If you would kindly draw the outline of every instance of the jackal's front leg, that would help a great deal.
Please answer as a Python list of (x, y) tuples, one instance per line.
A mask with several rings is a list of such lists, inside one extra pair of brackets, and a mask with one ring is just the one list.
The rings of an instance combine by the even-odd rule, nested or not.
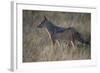
[(51, 45), (54, 47), (56, 45), (56, 41), (53, 39), (51, 39)]
[(57, 48), (59, 46), (60, 48), (60, 44), (58, 40), (54, 39), (52, 35), (51, 36), (51, 40), (53, 47)]
[(51, 35), (50, 41), (51, 39), (51, 42), (52, 48), (56, 48), (56, 44), (57, 42)]

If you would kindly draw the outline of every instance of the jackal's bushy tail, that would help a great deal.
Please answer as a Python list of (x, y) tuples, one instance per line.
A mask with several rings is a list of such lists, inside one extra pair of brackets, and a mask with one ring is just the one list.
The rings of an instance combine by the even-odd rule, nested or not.
[(85, 39), (81, 33), (77, 32), (76, 31), (76, 36), (77, 40), (81, 42), (83, 44), (90, 45), (90, 41)]

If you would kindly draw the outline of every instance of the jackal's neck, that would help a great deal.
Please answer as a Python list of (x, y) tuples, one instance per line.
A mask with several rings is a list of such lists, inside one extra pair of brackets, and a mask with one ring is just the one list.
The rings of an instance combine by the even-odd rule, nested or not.
[(46, 23), (46, 27), (45, 27), (48, 32), (53, 32), (55, 25), (49, 21)]

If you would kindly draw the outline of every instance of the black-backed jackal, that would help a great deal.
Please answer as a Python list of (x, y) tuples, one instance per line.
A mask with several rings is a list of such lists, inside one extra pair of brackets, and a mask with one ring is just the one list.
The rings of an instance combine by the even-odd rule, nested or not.
[(78, 41), (82, 43), (83, 44), (90, 45), (90, 41), (86, 41), (83, 37), (76, 29), (72, 27), (66, 28), (60, 27), (55, 25), (44, 16), (44, 20), (36, 27), (41, 28), (45, 28), (45, 29), (48, 33), (49, 34), (49, 38), (50, 38), (54, 46), (57, 42), (59, 46), (60, 45), (59, 41), (62, 40), (64, 40), (65, 41), (67, 46), (71, 45), (74, 49), (75, 47), (75, 41)]

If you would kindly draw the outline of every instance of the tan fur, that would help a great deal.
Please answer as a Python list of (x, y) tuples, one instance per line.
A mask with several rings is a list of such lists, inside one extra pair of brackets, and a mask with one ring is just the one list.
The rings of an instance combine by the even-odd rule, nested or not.
[(60, 44), (58, 40), (56, 40), (58, 46), (60, 47)]
[(71, 40), (71, 43), (74, 49), (75, 49), (75, 46), (73, 42)]
[[(49, 39), (52, 41), (51, 35), (48, 31), (46, 27), (45, 30), (48, 34), (49, 35)], [(75, 45), (74, 45), (73, 41), (70, 41), (74, 49), (75, 49)], [(58, 40), (56, 40), (57, 45), (60, 47), (60, 44)], [(67, 46), (68, 48), (68, 44), (69, 44), (68, 42)], [(54, 44), (53, 43), (53, 45), (54, 45)]]
[[(45, 29), (48, 34), (51, 41), (52, 41), (51, 36), (46, 27)], [(51, 44), (52, 44), (52, 43), (51, 42)]]
[[(48, 34), (51, 41), (52, 42), (52, 40), (51, 35), (48, 31), (46, 27), (45, 30)], [(60, 44), (58, 40), (56, 40), (57, 45), (60, 47)], [(55, 44), (51, 43), (52, 44), (54, 45)]]

